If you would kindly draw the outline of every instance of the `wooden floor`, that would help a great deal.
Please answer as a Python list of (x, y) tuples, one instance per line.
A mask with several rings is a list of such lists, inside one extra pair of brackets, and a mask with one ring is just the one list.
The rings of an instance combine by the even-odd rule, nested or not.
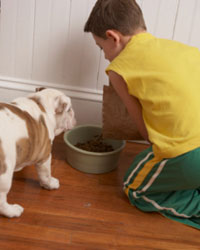
[(148, 146), (139, 144), (129, 143), (121, 155), (118, 169), (110, 173), (99, 175), (84, 174), (70, 167), (65, 161), (65, 146), (62, 141), (62, 137), (57, 137), (54, 144), (52, 168), (53, 176), (59, 178), (61, 186), (60, 189), (53, 191), (48, 191), (41, 188), (38, 183), (36, 172), (33, 166), (29, 167), (15, 174), (12, 189), (9, 194), (8, 199), (10, 203), (18, 203), (26, 209), (20, 218), (8, 219), (0, 216), (0, 250), (16, 249), (21, 250), (40, 250), (42, 249), (53, 250), (71, 249), (86, 250), (107, 249), (112, 250), (129, 249), (133, 250), (148, 249), (157, 249), (200, 250), (200, 232), (197, 230), (165, 218), (156, 213), (144, 213), (129, 204), (128, 200), (122, 189), (122, 182), (124, 174), (135, 155)]

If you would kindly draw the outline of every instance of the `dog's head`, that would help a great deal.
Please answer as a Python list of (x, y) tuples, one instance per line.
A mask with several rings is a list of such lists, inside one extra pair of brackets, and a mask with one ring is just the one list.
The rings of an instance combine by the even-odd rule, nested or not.
[(51, 117), (53, 116), (54, 118), (55, 123), (55, 127), (54, 131), (56, 136), (63, 132), (64, 131), (71, 129), (75, 126), (76, 123), (74, 111), (72, 107), (71, 100), (70, 98), (63, 93), (57, 90), (48, 88), (46, 89), (42, 89), (31, 95), (31, 98), (35, 100), (38, 104), (42, 106), (47, 114)]

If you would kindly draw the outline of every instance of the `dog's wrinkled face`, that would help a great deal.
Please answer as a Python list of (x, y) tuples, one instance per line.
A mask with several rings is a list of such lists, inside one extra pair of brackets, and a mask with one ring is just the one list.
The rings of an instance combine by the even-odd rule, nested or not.
[(75, 116), (73, 108), (72, 109), (71, 99), (63, 93), (57, 90), (53, 89), (46, 89), (40, 88), (42, 89), (37, 89), (38, 93), (37, 91), (33, 96), (36, 102), (44, 107), (45, 111), (46, 112), (50, 114), (51, 113), (55, 118), (55, 122), (56, 122), (54, 131), (55, 135), (56, 136), (65, 131), (73, 128), (76, 124)]
[(64, 131), (71, 129), (75, 126), (76, 123), (74, 111), (72, 107), (71, 100), (70, 98), (64, 95), (61, 95), (56, 98), (55, 109), (56, 122), (55, 137)]

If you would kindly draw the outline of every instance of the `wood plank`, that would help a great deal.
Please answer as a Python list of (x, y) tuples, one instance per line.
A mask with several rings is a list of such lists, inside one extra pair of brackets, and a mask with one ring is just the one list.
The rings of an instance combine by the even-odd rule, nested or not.
[(1, 3), (1, 18), (0, 25), (1, 23), (0, 34), (0, 53), (1, 57), (0, 58), (0, 74), (8, 76), (8, 75), (12, 76), (14, 75), (15, 67), (15, 51), (16, 47), (15, 43), (16, 37), (16, 24), (18, 9), (18, 0), (2, 0)]
[[(100, 50), (96, 45), (91, 33), (84, 33), (83, 39), (82, 43), (83, 43), (82, 53), (79, 59), (81, 59), (80, 72), (80, 86), (82, 87), (98, 90), (98, 83), (97, 81), (99, 68), (100, 54)], [(85, 23), (96, 1), (94, 0), (88, 0), (84, 2), (86, 9), (84, 18), (80, 24), (81, 29), (80, 33), (82, 33), (84, 28)], [(80, 5), (79, 1), (78, 4)]]
[(49, 41), (48, 62), (47, 61), (48, 72), (46, 80), (48, 82), (50, 82), (66, 84), (65, 77), (65, 73), (66, 69), (65, 64), (65, 60), (67, 49), (67, 44), (69, 28), (70, 18), (70, 1), (62, 0), (58, 0), (60, 1), (52, 1), (51, 12), (50, 28)]
[(184, 0), (180, 0), (179, 8), (178, 10), (175, 28), (174, 31), (173, 39), (188, 44), (190, 39), (190, 37), (193, 21), (195, 8), (196, 4), (196, 0), (189, 0), (191, 1)]
[(48, 74), (48, 59), (49, 61), (48, 54), (50, 49), (51, 49), (49, 45), (50, 33), (51, 24), (52, 6), (52, 0), (45, 0), (41, 1), (39, 0), (35, 0), (35, 20), (34, 35), (34, 39), (33, 44), (34, 42), (33, 51), (33, 57), (32, 74), (31, 78), (34, 80), (44, 81), (45, 82), (47, 78)]
[(147, 29), (150, 33), (155, 34), (157, 24), (157, 20), (158, 16), (160, 10), (161, 2), (160, 0), (148, 1), (150, 0), (143, 0), (142, 8), (144, 16), (144, 18), (146, 23)]
[(200, 1), (196, 0), (194, 15), (193, 24), (192, 23), (190, 38), (189, 43), (190, 45), (198, 47), (200, 50), (200, 37), (199, 33), (200, 27)]
[(145, 233), (141, 232), (141, 234), (137, 234), (136, 230), (134, 235), (125, 235), (122, 233), (118, 232), (118, 234), (113, 235), (101, 233), (97, 234), (93, 233), (80, 232), (72, 234), (72, 242), (78, 243), (80, 244), (95, 245), (95, 244), (99, 246), (106, 247), (106, 249), (117, 249), (121, 247), (121, 248), (126, 249), (126, 247), (128, 247), (134, 249), (155, 249), (153, 250), (160, 249), (158, 250), (164, 249), (162, 250), (169, 249), (186, 249), (197, 250), (197, 246), (188, 246), (188, 248), (187, 249), (188, 241), (184, 241), (181, 237), (181, 239), (176, 239), (178, 238), (173, 239), (170, 237), (165, 236), (165, 239), (158, 237), (156, 233), (154, 233), (147, 235)]
[(157, 13), (157, 17), (155, 26), (154, 31), (156, 36), (163, 38), (170, 39), (172, 39), (173, 35), (174, 26), (175, 26), (176, 17), (178, 6), (179, 0), (172, 0), (164, 1), (166, 0), (161, 0), (160, 3), (159, 12)]
[(35, 0), (18, 0), (18, 10), (16, 22), (16, 26), (15, 53), (15, 67), (14, 76), (18, 78), (22, 78), (29, 79), (31, 78), (32, 66), (32, 53), (33, 47), (34, 25), (34, 18), (35, 4)]
[[(26, 238), (33, 241), (45, 241), (55, 243), (60, 243), (67, 244), (71, 241), (70, 236), (70, 231), (64, 230), (66, 229), (61, 229), (50, 227), (46, 228), (45, 226), (39, 226), (34, 224), (30, 224), (20, 223), (21, 227), (18, 227), (18, 231), (17, 229), (16, 231), (17, 223), (15, 219), (13, 221), (1, 220), (1, 225), (4, 229), (5, 230), (1, 230), (1, 236), (5, 236), (10, 235), (17, 238)], [(32, 216), (31, 221), (33, 218)], [(40, 219), (42, 220), (41, 216)]]
[(66, 57), (65, 66), (67, 70), (65, 76), (66, 81), (72, 86), (74, 84), (82, 88), (96, 89), (98, 68), (99, 64), (100, 52), (92, 38), (91, 34), (87, 34), (83, 32), (84, 25), (93, 6), (95, 2), (94, 0), (78, 1), (80, 0), (73, 0), (71, 3), (70, 19), (70, 23), (67, 46), (68, 46)]

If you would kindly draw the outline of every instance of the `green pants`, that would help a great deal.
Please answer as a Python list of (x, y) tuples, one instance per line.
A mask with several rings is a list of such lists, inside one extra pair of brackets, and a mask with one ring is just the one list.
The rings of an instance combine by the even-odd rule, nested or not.
[(153, 155), (152, 146), (136, 156), (134, 161), (124, 177), (124, 189), (131, 203), (143, 211), (147, 212), (156, 211), (167, 217), (172, 219), (194, 227), (200, 229), (200, 148), (198, 148), (175, 158), (159, 160)]

